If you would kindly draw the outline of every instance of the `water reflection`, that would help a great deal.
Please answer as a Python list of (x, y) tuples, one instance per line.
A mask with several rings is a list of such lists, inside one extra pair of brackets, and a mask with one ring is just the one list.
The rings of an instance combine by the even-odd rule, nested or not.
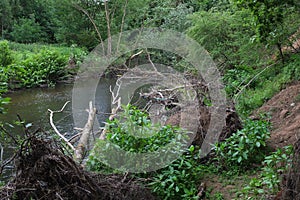
[[(41, 128), (45, 131), (53, 130), (52, 129), (49, 122), (49, 114), (48, 109), (54, 110), (60, 110), (66, 101), (72, 101), (72, 96), (73, 84), (61, 84), (53, 88), (35, 88), (16, 91), (6, 95), (11, 98), (11, 103), (6, 106), (7, 114), (3, 115), (0, 115), (0, 120), (5, 125), (6, 129), (16, 137), (19, 135), (22, 136), (23, 134), (22, 128), (14, 125), (14, 121), (18, 120), (17, 113), (24, 120), (26, 124), (32, 123), (31, 129)], [(100, 125), (106, 120), (107, 115), (103, 115), (110, 112), (110, 95), (109, 86), (114, 84), (114, 81), (105, 79), (100, 79), (96, 92), (95, 105), (98, 111), (97, 118)], [(72, 109), (72, 103), (69, 103), (62, 113), (55, 113), (54, 118), (54, 122), (61, 133), (65, 133), (69, 137), (77, 132), (74, 128)], [(3, 159), (9, 158), (13, 153), (13, 146), (9, 146), (4, 149)], [(6, 171), (0, 179), (1, 180), (6, 180), (10, 173)], [(0, 144), (5, 144), (6, 141), (0, 140)]]

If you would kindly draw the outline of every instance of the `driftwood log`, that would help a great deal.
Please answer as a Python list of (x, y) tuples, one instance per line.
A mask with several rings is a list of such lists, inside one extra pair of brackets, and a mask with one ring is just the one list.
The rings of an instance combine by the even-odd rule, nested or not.
[(86, 152), (86, 151), (88, 148), (90, 138), (91, 134), (92, 134), (94, 121), (96, 112), (96, 108), (93, 107), (92, 102), (89, 102), (89, 109), (87, 110), (88, 112), (89, 113), (87, 122), (84, 127), (81, 133), (81, 136), (77, 145), (75, 149), (74, 155), (74, 159), (79, 162), (80, 162), (84, 159)]

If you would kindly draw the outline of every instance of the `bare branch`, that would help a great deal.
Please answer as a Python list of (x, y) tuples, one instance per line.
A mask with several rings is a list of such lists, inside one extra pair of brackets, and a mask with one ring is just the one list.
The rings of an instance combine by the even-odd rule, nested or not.
[[(82, 135), (82, 131), (81, 133), (79, 133), (71, 137), (68, 141), (71, 143), (75, 143), (76, 139)], [(82, 130), (83, 130), (83, 129), (82, 128)]]
[(149, 53), (147, 49), (146, 50), (146, 51), (148, 59), (155, 71), (155, 72), (159, 72), (158, 71), (151, 59), (150, 53)]
[[(0, 174), (2, 174), (5, 167), (10, 163), (17, 157), (17, 153), (14, 154), (14, 155), (7, 160), (6, 159), (5, 163), (3, 163), (0, 167)], [(1, 162), (2, 164), (2, 161)]]
[(62, 138), (71, 149), (75, 151), (75, 149), (73, 145), (69, 142), (67, 138), (63, 137), (65, 136), (63, 135), (59, 132), (57, 128), (53, 122), (53, 114), (56, 113), (63, 112), (64, 109), (69, 102), (70, 104), (70, 101), (67, 101), (61, 109), (62, 110), (57, 111), (53, 111), (50, 109), (47, 110), (50, 112), (50, 123), (52, 127), (58, 136), (60, 136), (60, 138)]
[(0, 129), (7, 135), (11, 138), (16, 145), (19, 145), (19, 143), (15, 137), (11, 134), (2, 126), (0, 126)]
[(99, 30), (95, 22), (88, 12), (83, 8), (80, 6), (76, 4), (73, 4), (74, 7), (80, 11), (81, 11), (88, 17), (90, 21), (93, 25), (94, 28), (97, 33), (97, 34), (102, 46), (103, 53), (105, 52), (105, 48), (104, 47), (103, 42), (100, 31)]
[(119, 47), (121, 39), (121, 38), (123, 31), (125, 21), (126, 11), (128, 3), (128, 0), (125, 0), (125, 3), (123, 11), (122, 21), (119, 35), (117, 46), (117, 51), (116, 49), (117, 53), (119, 51)]
[[(114, 105), (118, 105), (114, 108), (112, 108), (111, 115), (109, 116), (109, 120), (113, 120), (117, 113), (121, 108), (121, 97), (119, 97), (119, 92), (121, 87), (119, 82), (117, 80), (116, 84), (117, 88), (116, 94), (113, 92), (111, 86), (110, 87), (110, 91), (112, 95), (112, 104)], [(106, 136), (107, 129), (105, 128), (102, 132), (99, 138), (100, 140), (104, 140)]]
[(109, 11), (107, 3), (107, 1), (104, 2), (105, 9), (105, 13), (107, 25), (107, 37), (108, 35), (107, 42), (108, 42), (107, 45), (107, 56), (109, 57), (111, 56), (112, 48), (112, 44), (111, 31), (110, 22)]

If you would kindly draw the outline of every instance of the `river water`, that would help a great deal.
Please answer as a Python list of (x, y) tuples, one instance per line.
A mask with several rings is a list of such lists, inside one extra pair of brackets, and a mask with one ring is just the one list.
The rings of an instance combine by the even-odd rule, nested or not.
[[(22, 128), (14, 125), (14, 121), (18, 120), (17, 113), (24, 120), (26, 124), (32, 124), (31, 130), (35, 130), (39, 127), (46, 131), (52, 130), (49, 121), (49, 114), (48, 109), (54, 110), (60, 110), (67, 101), (71, 101), (65, 108), (63, 112), (54, 114), (54, 122), (60, 132), (70, 136), (76, 133), (74, 129), (74, 123), (72, 111), (72, 99), (73, 84), (60, 84), (52, 88), (36, 88), (17, 91), (7, 94), (7, 96), (11, 98), (11, 103), (6, 106), (7, 114), (3, 115), (0, 115), (0, 121), (4, 123), (6, 129), (16, 137), (19, 135), (22, 136), (23, 134)], [(105, 79), (100, 79), (98, 85), (96, 95), (96, 100), (95, 104), (98, 111), (97, 118), (100, 125), (106, 120), (107, 116), (102, 113), (109, 113), (111, 108), (111, 95), (109, 89), (109, 85), (114, 85), (114, 81)], [(14, 146), (10, 146), (5, 148), (4, 147), (3, 159), (6, 159), (13, 155)], [(8, 167), (2, 177), (0, 175), (0, 180), (6, 180), (11, 173)], [(0, 140), (0, 144), (2, 144), (6, 141)]]

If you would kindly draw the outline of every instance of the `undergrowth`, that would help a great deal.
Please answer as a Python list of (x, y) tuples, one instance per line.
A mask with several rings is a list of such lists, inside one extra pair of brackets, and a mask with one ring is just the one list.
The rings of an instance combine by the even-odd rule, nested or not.
[(238, 111), (241, 116), (246, 117), (254, 110), (258, 108), (263, 105), (266, 101), (270, 99), (278, 92), (286, 86), (294, 81), (300, 81), (300, 58), (298, 54), (290, 54), (284, 65), (280, 62), (271, 64), (267, 66), (261, 67), (256, 68), (248, 66), (240, 66), (233, 69), (228, 70), (224, 75), (223, 79), (225, 84), (225, 89), (229, 97), (233, 98), (236, 103), (236, 107)]
[[(264, 184), (273, 183), (273, 188), (277, 184), (280, 171), (277, 167), (276, 163), (283, 162), (285, 156), (280, 152), (269, 155), (266, 146), (266, 140), (270, 137), (269, 128), (270, 123), (266, 120), (251, 120), (249, 119), (244, 121), (244, 128), (225, 140), (215, 145), (215, 154), (214, 158), (210, 163), (200, 164), (199, 161), (201, 151), (197, 147), (193, 146), (186, 148), (177, 159), (158, 170), (154, 171), (146, 171), (139, 173), (129, 173), (132, 177), (140, 181), (162, 199), (200, 199), (199, 190), (201, 184), (205, 182), (205, 178), (208, 174), (220, 176), (220, 171), (228, 181), (232, 178), (242, 173), (247, 173), (248, 170), (252, 170), (263, 161), (263, 166), (267, 166), (270, 168), (263, 168), (262, 180)], [(111, 160), (118, 162), (122, 159), (132, 159), (127, 155), (124, 157), (114, 153), (114, 149), (110, 148), (112, 144), (120, 147), (128, 152), (145, 153), (150, 152), (154, 152), (171, 142), (175, 142), (180, 146), (178, 137), (182, 133), (178, 127), (153, 125), (150, 120), (148, 114), (139, 110), (135, 107), (130, 105), (122, 107), (124, 111), (112, 121), (108, 121), (106, 126), (107, 132), (107, 139), (109, 143), (99, 140), (89, 155), (87, 165), (90, 170), (96, 171), (102, 173), (125, 173), (127, 166), (122, 169), (115, 170)], [(223, 195), (219, 192), (211, 196), (208, 191), (207, 196), (208, 199), (223, 199)], [(103, 156), (103, 152), (109, 152), (110, 158)], [(142, 134), (146, 137), (132, 137)], [(139, 167), (146, 167), (145, 163)], [(111, 159), (108, 163), (106, 159)], [(243, 193), (244, 197), (247, 194)]]
[(68, 68), (70, 58), (71, 59), (78, 64), (82, 61), (83, 57), (86, 53), (81, 49), (73, 47), (72, 48), (66, 47), (59, 47), (34, 44), (21, 44), (5, 41), (0, 41), (1, 50), (0, 53), (0, 80), (4, 90), (11, 89), (9, 90), (21, 88), (43, 86), (54, 86), (58, 82), (67, 79), (69, 76), (69, 72), (74, 71), (74, 65), (72, 68)]

